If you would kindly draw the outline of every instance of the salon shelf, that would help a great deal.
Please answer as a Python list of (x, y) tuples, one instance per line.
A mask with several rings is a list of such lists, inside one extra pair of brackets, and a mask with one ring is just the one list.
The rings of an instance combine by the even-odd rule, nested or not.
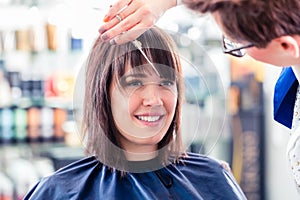
[(0, 162), (6, 159), (11, 158), (18, 157), (28, 159), (33, 159), (36, 157), (45, 157), (50, 158), (53, 162), (56, 169), (61, 167), (69, 163), (69, 162), (77, 160), (85, 156), (85, 149), (81, 146), (69, 146), (62, 142), (53, 143), (51, 142), (46, 142), (44, 143), (24, 143), (16, 145), (12, 144), (8, 144), (4, 146), (0, 146)]

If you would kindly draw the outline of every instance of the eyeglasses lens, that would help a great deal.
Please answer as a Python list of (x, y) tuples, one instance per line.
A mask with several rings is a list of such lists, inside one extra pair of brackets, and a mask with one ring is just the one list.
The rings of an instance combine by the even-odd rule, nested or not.
[(230, 53), (230, 54), (235, 56), (240, 57), (244, 56), (246, 52), (244, 49), (240, 49), (244, 46), (242, 44), (234, 42), (231, 41), (226, 38), (223, 38), (224, 47), (225, 49), (225, 53)]

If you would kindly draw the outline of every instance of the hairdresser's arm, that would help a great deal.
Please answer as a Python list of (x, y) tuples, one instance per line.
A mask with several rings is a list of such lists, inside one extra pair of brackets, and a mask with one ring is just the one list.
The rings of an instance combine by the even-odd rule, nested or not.
[[(177, 5), (177, 0), (118, 0), (115, 4), (111, 6), (107, 14), (104, 18), (104, 24), (99, 28), (99, 32), (103, 41), (111, 41), (111, 43), (120, 44), (136, 39), (140, 35), (147, 30), (153, 26), (159, 18), (163, 15), (165, 11)], [(120, 21), (116, 18), (116, 14), (120, 16), (122, 20)]]

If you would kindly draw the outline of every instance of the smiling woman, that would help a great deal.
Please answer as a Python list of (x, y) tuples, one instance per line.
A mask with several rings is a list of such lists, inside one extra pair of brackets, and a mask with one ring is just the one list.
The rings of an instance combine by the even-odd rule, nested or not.
[(121, 147), (126, 151), (126, 160), (136, 160), (135, 156), (130, 156), (130, 153), (135, 153), (136, 156), (139, 153), (143, 153), (143, 160), (156, 156), (155, 153), (158, 148), (158, 143), (163, 139), (172, 123), (175, 113), (178, 96), (177, 89), (177, 85), (174, 78), (174, 72), (173, 68), (166, 66), (155, 66), (158, 72), (162, 72), (166, 68), (165, 73), (166, 77), (159, 77), (149, 65), (143, 65), (133, 68), (127, 65), (125, 68), (125, 73), (118, 84), (118, 80), (113, 79), (113, 83), (110, 88), (111, 106), (114, 122), (120, 132), (120, 137), (117, 136), (117, 139), (120, 143)]
[(139, 199), (224, 199), (237, 200), (246, 199), (243, 193), (230, 172), (224, 169), (218, 161), (207, 156), (196, 154), (186, 153), (182, 146), (180, 126), (183, 88), (183, 81), (180, 60), (175, 50), (175, 46), (170, 36), (159, 28), (153, 27), (140, 36), (137, 40), (144, 46), (139, 50), (131, 43), (117, 46), (101, 41), (100, 36), (96, 41), (90, 53), (85, 71), (85, 88), (83, 118), (83, 139), (86, 143), (87, 151), (91, 156), (74, 163), (41, 180), (27, 195), (24, 199)]
[[(182, 77), (180, 76), (182, 72), (179, 58), (175, 52), (175, 45), (170, 37), (160, 29), (156, 28), (150, 30), (137, 40), (143, 45), (144, 56), (131, 42), (120, 46), (114, 45), (98, 40), (92, 50), (87, 64), (86, 75), (86, 87), (84, 116), (85, 134), (88, 150), (92, 154), (97, 155), (100, 160), (107, 165), (127, 171), (140, 171), (140, 169), (128, 169), (127, 162), (129, 155), (131, 160), (137, 160), (139, 156), (146, 160), (156, 155), (160, 158), (160, 165), (150, 166), (156, 169), (168, 164), (171, 154), (175, 161), (183, 153), (181, 141), (180, 125), (180, 121), (182, 97)], [(154, 63), (155, 71), (150, 65), (149, 60)], [(150, 121), (159, 116), (159, 120), (151, 122)], [(98, 59), (100, 54), (104, 59)], [(101, 146), (99, 141), (103, 141)], [(149, 59), (147, 60), (144, 55)]]

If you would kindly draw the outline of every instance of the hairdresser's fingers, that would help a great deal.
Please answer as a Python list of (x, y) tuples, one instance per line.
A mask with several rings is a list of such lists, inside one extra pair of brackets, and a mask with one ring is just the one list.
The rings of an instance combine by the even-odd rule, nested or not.
[(110, 40), (110, 43), (113, 44), (117, 44), (117, 45), (126, 43), (127, 42), (132, 41), (137, 38), (142, 34), (150, 28), (148, 27), (142, 26), (141, 24), (137, 24), (136, 26), (128, 31), (124, 32), (124, 33), (117, 36)]
[[(130, 41), (135, 39), (144, 32), (148, 29), (152, 27), (154, 25), (158, 18), (157, 16), (149, 14), (147, 9), (140, 9), (133, 14), (129, 16), (124, 20), (107, 31), (101, 36), (102, 40), (108, 41), (117, 36), (119, 37), (112, 43), (118, 44), (122, 44)], [(140, 16), (141, 17), (136, 17), (136, 16)]]
[(110, 6), (110, 8), (108, 12), (105, 16), (103, 20), (104, 22), (108, 22), (109, 21), (115, 16), (128, 6), (132, 1), (133, 0), (120, 0), (118, 1), (114, 4)]
[(102, 34), (101, 37), (102, 40), (105, 41), (109, 41), (115, 37), (119, 35), (123, 35), (126, 32), (134, 27), (139, 23), (139, 19), (135, 18), (131, 19), (131, 17), (128, 17), (127, 20), (122, 21), (118, 24)]
[[(126, 23), (125, 21), (127, 27), (133, 27), (136, 22), (136, 21), (139, 18), (135, 18), (136, 20), (134, 21), (129, 21), (131, 20), (126, 18), (135, 12), (137, 7), (136, 3), (132, 2), (132, 5), (129, 6), (124, 9), (112, 18), (106, 23), (101, 26), (98, 31), (101, 35), (102, 34), (108, 30), (109, 30), (115, 26), (117, 26), (119, 23), (125, 19)], [(109, 35), (113, 35), (110, 33), (106, 34)], [(119, 35), (121, 33), (120, 31)], [(110, 37), (109, 39), (111, 39)]]
[(121, 16), (117, 17), (115, 17), (108, 22), (101, 26), (98, 31), (101, 35), (102, 40), (109, 40), (110, 38), (110, 33), (106, 33), (104, 36), (104, 33), (108, 30), (109, 30), (113, 27), (115, 27), (118, 23), (122, 22), (120, 20)]
[[(157, 0), (132, 0), (121, 12), (117, 13), (122, 19), (121, 23), (116, 23), (116, 21), (112, 22), (107, 22), (110, 24), (103, 24), (99, 29), (99, 33), (102, 34), (101, 38), (106, 41), (111, 39), (118, 35), (120, 35), (129, 30), (136, 31), (137, 33), (132, 33), (132, 32), (128, 33), (126, 38), (136, 39), (134, 38), (142, 33), (140, 30), (135, 30), (137, 25), (140, 24), (138, 28), (142, 27), (142, 29), (146, 30), (152, 27), (157, 20), (162, 16), (165, 11), (172, 7), (176, 6), (176, 0), (163, 0), (165, 1)], [(125, 38), (125, 40), (119, 40), (121, 43), (128, 42)]]

